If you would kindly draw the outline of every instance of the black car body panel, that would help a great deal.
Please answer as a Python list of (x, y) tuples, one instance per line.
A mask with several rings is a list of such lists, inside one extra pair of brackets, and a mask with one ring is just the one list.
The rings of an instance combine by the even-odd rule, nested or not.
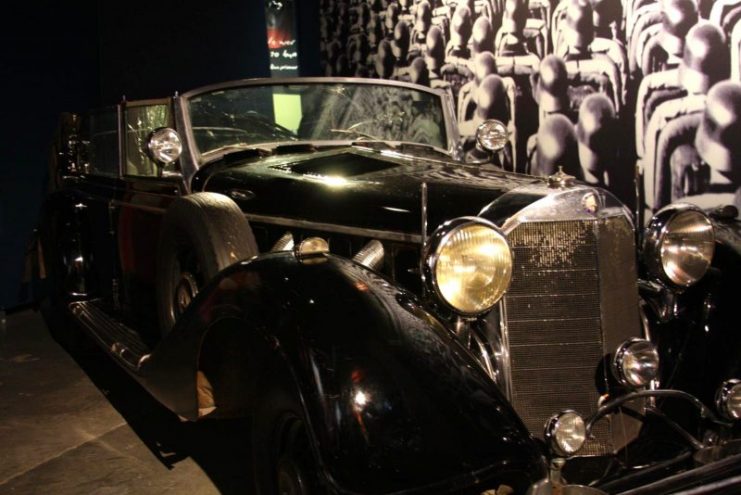
[(433, 316), (425, 311), (413, 295), (397, 289), (367, 269), (348, 260), (324, 255), (307, 263), (298, 262), (292, 253), (276, 253), (230, 267), (202, 291), (167, 339), (151, 355), (138, 375), (141, 382), (176, 413), (194, 420), (199, 414), (194, 389), (201, 342), (212, 336), (206, 335), (224, 319), (235, 319), (244, 336), (243, 358), (252, 372), (239, 394), (260, 390), (269, 375), (264, 371), (285, 365), (301, 395), (326, 473), (344, 493), (400, 492), (479, 471), (503, 483), (517, 483), (518, 491), (544, 476), (542, 454), (505, 399), (477, 363)]
[[(542, 183), (542, 179), (503, 173), (495, 169), (453, 164), (448, 161), (423, 159), (398, 153), (387, 153), (367, 148), (360, 141), (357, 146), (313, 154), (278, 156), (247, 162), (210, 175), (204, 190), (227, 194), (234, 189), (246, 189), (251, 193), (249, 199), (234, 198), (249, 215), (271, 215), (299, 219), (307, 219), (319, 223), (346, 225), (377, 230), (385, 230), (417, 236), (421, 234), (422, 183), (428, 186), (427, 212), (429, 225), (436, 226), (451, 218), (478, 214), (482, 208), (509, 190), (531, 183)], [(330, 165), (316, 165), (319, 161)]]

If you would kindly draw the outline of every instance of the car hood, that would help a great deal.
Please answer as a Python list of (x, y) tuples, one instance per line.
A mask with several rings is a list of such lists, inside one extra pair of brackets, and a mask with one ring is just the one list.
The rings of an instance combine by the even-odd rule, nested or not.
[(423, 183), (427, 189), (427, 223), (431, 229), (448, 219), (479, 214), (484, 207), (513, 189), (535, 183), (543, 184), (543, 180), (529, 176), (504, 172), (490, 165), (478, 166), (461, 164), (456, 162), (406, 155), (390, 150), (380, 150), (356, 146), (317, 152), (272, 156), (265, 158), (253, 159), (215, 171), (205, 180), (205, 190), (223, 193), (233, 198), (246, 213), (256, 215), (348, 226), (416, 235), (421, 232)]

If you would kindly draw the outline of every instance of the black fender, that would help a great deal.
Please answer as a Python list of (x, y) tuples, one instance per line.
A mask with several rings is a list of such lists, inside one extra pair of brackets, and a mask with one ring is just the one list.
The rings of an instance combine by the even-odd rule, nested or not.
[(288, 371), (299, 397), (325, 482), (339, 492), (393, 493), (426, 486), (440, 492), (458, 490), (477, 481), (489, 480), (493, 487), (505, 484), (521, 490), (546, 475), (541, 450), (493, 382), (452, 334), (410, 295), (361, 265), (337, 256), (325, 255), (302, 262), (291, 253), (273, 253), (235, 264), (221, 272), (197, 297), (173, 329), (144, 365), (145, 384), (155, 396), (180, 415), (190, 419), (198, 417), (195, 383), (200, 346), (210, 328), (222, 321), (238, 321), (246, 335), (243, 356), (255, 373), (240, 390), (257, 402), (265, 393), (262, 382), (269, 384), (276, 366)]

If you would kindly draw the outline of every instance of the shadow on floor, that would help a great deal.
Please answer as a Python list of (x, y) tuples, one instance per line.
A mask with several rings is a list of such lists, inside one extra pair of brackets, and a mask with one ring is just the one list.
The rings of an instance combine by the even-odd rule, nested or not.
[(251, 482), (248, 420), (208, 420), (197, 422), (184, 422), (158, 402), (101, 350), (93, 347), (85, 352), (75, 352), (72, 356), (81, 368), (157, 459), (168, 469), (172, 469), (179, 462), (190, 457), (212, 481), (217, 489), (224, 494), (237, 494), (254, 493)]

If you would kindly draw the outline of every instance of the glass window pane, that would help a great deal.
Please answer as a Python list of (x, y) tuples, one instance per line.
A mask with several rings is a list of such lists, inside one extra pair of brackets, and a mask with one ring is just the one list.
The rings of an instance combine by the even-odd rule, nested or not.
[(84, 127), (84, 132), (88, 135), (84, 136), (89, 173), (111, 176), (118, 176), (118, 152), (117, 111), (114, 107), (92, 111), (88, 115)]
[(382, 84), (331, 83), (317, 83), (236, 87), (221, 89), (195, 96), (188, 101), (193, 133), (198, 150), (205, 160), (226, 148), (292, 141), (340, 141), (370, 139), (427, 144), (445, 150), (449, 147), (441, 98), (436, 94), (411, 88)]
[[(156, 177), (158, 172), (156, 163), (149, 158), (146, 151), (146, 142), (151, 132), (158, 128), (171, 126), (169, 106), (165, 104), (130, 107), (126, 109), (125, 117), (126, 131), (126, 163), (124, 169), (126, 175), (150, 176)], [(175, 164), (167, 166), (174, 170)]]

